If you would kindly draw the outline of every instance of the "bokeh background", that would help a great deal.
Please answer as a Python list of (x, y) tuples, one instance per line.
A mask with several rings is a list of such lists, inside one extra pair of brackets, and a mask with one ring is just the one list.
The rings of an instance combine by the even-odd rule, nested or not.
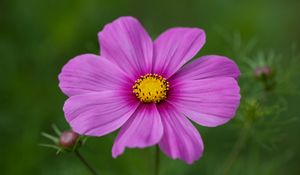
[[(163, 0), (154, 0), (150, 1), (134, 0), (119, 1), (109, 0), (0, 0), (0, 6), (0, 100), (0, 174), (7, 175), (55, 175), (89, 175), (88, 171), (82, 166), (77, 158), (71, 154), (56, 155), (55, 150), (41, 147), (37, 144), (50, 142), (41, 136), (41, 132), (53, 133), (51, 126), (54, 123), (64, 130), (69, 129), (62, 112), (63, 103), (66, 98), (59, 90), (57, 77), (62, 67), (70, 58), (83, 53), (99, 53), (97, 34), (105, 24), (120, 16), (129, 15), (137, 17), (143, 24), (153, 38), (166, 29), (177, 26), (193, 26), (205, 29), (207, 36), (207, 43), (198, 55), (213, 54), (221, 54), (236, 60), (243, 72), (239, 81), (242, 89), (242, 100), (237, 116), (226, 125), (215, 128), (208, 128), (197, 126), (205, 142), (205, 152), (203, 157), (192, 165), (187, 165), (178, 160), (174, 161), (163, 155), (161, 159), (161, 175), (194, 175), (199, 174), (220, 175), (224, 174), (237, 175), (296, 175), (300, 174), (300, 164), (299, 79), (300, 63), (299, 59), (300, 23), (300, 0), (254, 0), (250, 1), (228, 0), (193, 0), (189, 1)], [(116, 133), (100, 138), (89, 138), (86, 145), (80, 150), (102, 175), (153, 175), (154, 157), (154, 148), (126, 150), (125, 154), (115, 160), (111, 156), (111, 147)], [(267, 65), (273, 72), (272, 76), (267, 77), (271, 82), (271, 88), (265, 89), (265, 81), (258, 78), (253, 74), (254, 68)]]

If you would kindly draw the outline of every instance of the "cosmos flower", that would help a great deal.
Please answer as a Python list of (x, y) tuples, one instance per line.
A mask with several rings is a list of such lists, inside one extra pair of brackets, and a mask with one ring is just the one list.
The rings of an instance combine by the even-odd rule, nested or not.
[(112, 156), (116, 157), (123, 153), (126, 147), (133, 148), (142, 148), (158, 144), (161, 150), (167, 155), (174, 159), (180, 159), (190, 164), (202, 156), (204, 146), (200, 134), (191, 121), (203, 126), (214, 127), (226, 123), (234, 116), (240, 101), (240, 95), (237, 80), (240, 73), (236, 64), (231, 60), (223, 56), (213, 55), (204, 56), (194, 61), (190, 61), (204, 45), (206, 37), (204, 30), (197, 28), (170, 28), (153, 41), (136, 18), (130, 17), (120, 17), (111, 23), (107, 24), (98, 35), (100, 46), (101, 55), (87, 54), (79, 55), (69, 61), (63, 68), (59, 76), (59, 87), (69, 97), (66, 101), (63, 108), (66, 119), (74, 131), (82, 135), (95, 136), (103, 136), (120, 128), (112, 149)]

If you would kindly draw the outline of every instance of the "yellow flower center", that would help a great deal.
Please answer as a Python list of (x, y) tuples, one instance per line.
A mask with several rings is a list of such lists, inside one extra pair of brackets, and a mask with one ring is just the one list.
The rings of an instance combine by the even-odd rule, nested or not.
[(160, 76), (157, 74), (147, 74), (143, 76), (142, 76), (138, 79), (135, 82), (135, 83), (132, 88), (133, 88), (133, 92), (136, 96), (141, 102), (149, 103), (152, 102), (157, 103), (167, 98), (167, 93), (169, 89), (169, 84), (166, 80), (166, 79), (161, 76)]

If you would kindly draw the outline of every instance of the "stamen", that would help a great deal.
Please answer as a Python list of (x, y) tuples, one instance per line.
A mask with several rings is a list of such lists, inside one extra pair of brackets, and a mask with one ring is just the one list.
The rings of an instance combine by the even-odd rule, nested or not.
[(141, 77), (135, 81), (135, 83), (132, 88), (133, 88), (133, 92), (136, 96), (141, 102), (149, 103), (151, 102), (158, 103), (167, 98), (167, 93), (169, 89), (169, 84), (166, 79), (161, 76), (157, 74), (152, 74), (150, 73), (143, 76), (139, 76)]

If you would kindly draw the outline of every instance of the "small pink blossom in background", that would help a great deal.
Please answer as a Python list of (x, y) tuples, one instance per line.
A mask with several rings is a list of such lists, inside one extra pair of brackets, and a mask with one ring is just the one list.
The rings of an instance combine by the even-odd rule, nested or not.
[[(203, 143), (199, 133), (190, 120), (202, 126), (213, 127), (224, 124), (233, 118), (239, 105), (240, 95), (237, 79), (240, 74), (238, 67), (233, 61), (223, 56), (213, 55), (203, 56), (196, 60), (189, 62), (203, 46), (206, 38), (205, 33), (202, 29), (178, 27), (169, 29), (163, 33), (153, 42), (150, 37), (138, 20), (132, 17), (120, 17), (111, 23), (107, 24), (98, 35), (100, 46), (101, 55), (87, 54), (79, 55), (69, 61), (63, 68), (59, 76), (59, 87), (69, 97), (64, 106), (65, 117), (74, 131), (82, 135), (95, 136), (102, 136), (121, 128), (112, 148), (112, 156), (116, 157), (123, 153), (126, 147), (133, 148), (142, 148), (158, 144), (161, 150), (167, 155), (174, 159), (180, 159), (190, 164), (201, 157), (204, 149)], [(157, 95), (153, 95), (152, 91), (156, 92), (152, 87), (162, 91), (157, 91)], [(149, 87), (145, 86), (151, 82)], [(142, 94), (149, 91), (149, 94)]]

